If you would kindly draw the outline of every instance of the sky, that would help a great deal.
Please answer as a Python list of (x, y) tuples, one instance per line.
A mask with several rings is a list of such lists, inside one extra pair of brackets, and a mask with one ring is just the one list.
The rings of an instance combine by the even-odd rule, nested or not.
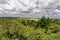
[(0, 0), (0, 17), (4, 16), (8, 16), (15, 17), (13, 16), (18, 17), (34, 17), (38, 18), (42, 16), (44, 16), (54, 18), (59, 18), (60, 16), (60, 0)]

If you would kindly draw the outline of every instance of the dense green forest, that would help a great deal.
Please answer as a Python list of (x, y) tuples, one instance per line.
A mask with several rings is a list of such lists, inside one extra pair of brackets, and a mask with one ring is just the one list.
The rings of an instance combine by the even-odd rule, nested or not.
[(30, 18), (32, 19), (24, 18), (0, 18), (0, 40), (60, 40), (60, 19), (52, 19), (43, 17), (39, 19), (34, 19)]

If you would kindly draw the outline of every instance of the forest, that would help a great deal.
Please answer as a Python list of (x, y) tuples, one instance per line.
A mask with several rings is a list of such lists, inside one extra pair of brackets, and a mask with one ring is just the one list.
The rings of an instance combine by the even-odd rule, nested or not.
[(40, 18), (13, 18), (9, 17), (5, 18), (0, 17), (0, 40), (60, 40), (60, 19), (54, 19), (42, 17)]

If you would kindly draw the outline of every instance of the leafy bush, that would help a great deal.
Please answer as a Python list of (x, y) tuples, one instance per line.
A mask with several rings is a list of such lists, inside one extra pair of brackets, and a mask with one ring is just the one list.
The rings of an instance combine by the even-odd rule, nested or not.
[(17, 19), (13, 18), (0, 18), (0, 40), (60, 40), (60, 20), (58, 19), (53, 19), (42, 17), (43, 18), (36, 20), (38, 21), (35, 20), (25, 19), (15, 18)]

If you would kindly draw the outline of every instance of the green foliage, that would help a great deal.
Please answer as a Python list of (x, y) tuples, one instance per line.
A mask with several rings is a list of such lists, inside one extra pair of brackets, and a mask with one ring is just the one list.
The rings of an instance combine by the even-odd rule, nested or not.
[(15, 18), (17, 19), (13, 18), (0, 18), (0, 40), (60, 40), (60, 20), (58, 19), (53, 19), (42, 17), (40, 20), (39, 18), (36, 22), (36, 18), (35, 20), (25, 19)]
[(48, 28), (48, 27), (50, 23), (51, 22), (49, 18), (42, 17), (39, 21), (38, 19), (37, 25), (41, 27), (42, 28)]

